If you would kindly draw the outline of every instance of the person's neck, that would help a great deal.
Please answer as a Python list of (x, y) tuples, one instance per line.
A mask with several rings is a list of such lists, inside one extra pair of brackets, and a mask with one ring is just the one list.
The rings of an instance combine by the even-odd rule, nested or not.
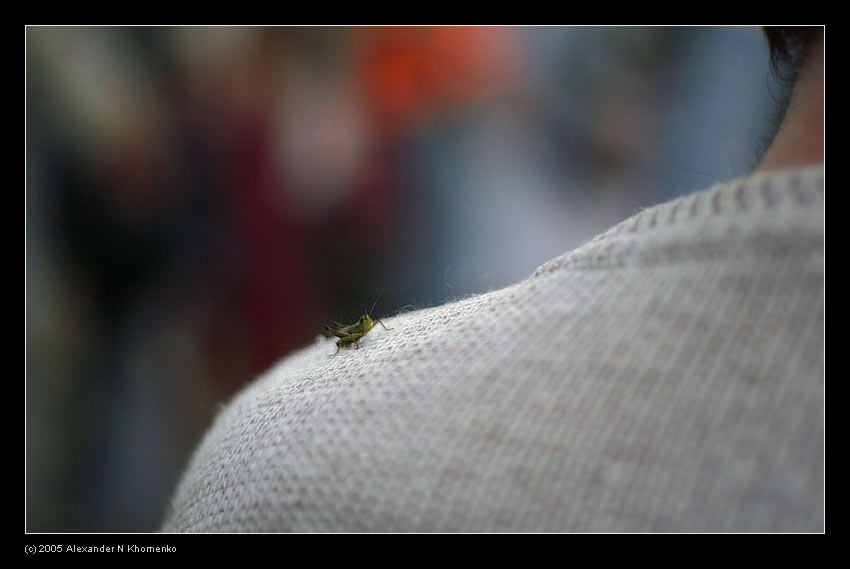
[(793, 90), (787, 111), (776, 136), (756, 169), (757, 172), (769, 172), (824, 163), (824, 62), (823, 43), (813, 49), (797, 80)]

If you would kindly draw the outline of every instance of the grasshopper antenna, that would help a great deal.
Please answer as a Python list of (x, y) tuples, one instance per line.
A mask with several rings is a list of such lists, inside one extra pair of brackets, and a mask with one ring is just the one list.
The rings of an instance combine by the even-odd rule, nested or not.
[[(368, 314), (371, 318), (371, 315), (378, 301), (381, 297), (384, 292), (385, 292), (386, 288), (384, 288), (379, 294), (375, 301), (374, 302)], [(363, 305), (365, 311), (365, 304), (364, 306)]]

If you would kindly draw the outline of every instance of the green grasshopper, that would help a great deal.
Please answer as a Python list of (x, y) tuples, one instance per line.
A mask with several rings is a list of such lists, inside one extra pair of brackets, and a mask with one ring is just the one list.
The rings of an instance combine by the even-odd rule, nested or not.
[(329, 325), (324, 325), (324, 332), (327, 337), (335, 336), (339, 338), (336, 343), (337, 349), (334, 355), (336, 355), (342, 347), (349, 347), (353, 343), (358, 350), (360, 346), (359, 341), (373, 328), (379, 323), (385, 330), (389, 330), (381, 320), (372, 321), (371, 314), (384, 291), (381, 291), (370, 310), (366, 313), (365, 304), (362, 305), (364, 312), (357, 323), (348, 326), (335, 322)]

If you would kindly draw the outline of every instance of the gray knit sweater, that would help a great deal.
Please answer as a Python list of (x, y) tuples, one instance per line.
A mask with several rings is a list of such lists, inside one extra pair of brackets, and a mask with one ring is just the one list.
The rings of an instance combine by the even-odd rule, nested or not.
[(818, 167), (738, 180), (643, 211), (577, 249), (546, 263), (525, 281), (500, 290), (383, 320), (390, 330), (376, 326), (357, 349), (340, 350), (327, 338), (288, 356), (246, 388), (221, 412), (197, 449), (172, 500), (162, 532), (821, 532), (824, 526), (824, 170)]

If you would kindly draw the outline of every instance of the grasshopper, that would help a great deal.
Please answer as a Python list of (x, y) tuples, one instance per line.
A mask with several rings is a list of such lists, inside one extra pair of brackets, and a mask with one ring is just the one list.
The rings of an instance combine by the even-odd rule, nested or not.
[(359, 341), (373, 328), (379, 323), (385, 330), (389, 330), (381, 320), (372, 321), (371, 314), (384, 291), (381, 291), (370, 310), (366, 313), (365, 304), (362, 305), (364, 312), (357, 323), (348, 326), (335, 322), (329, 325), (324, 325), (324, 332), (327, 337), (335, 336), (339, 338), (336, 343), (337, 351), (332, 355), (336, 355), (342, 347), (349, 347), (353, 343), (358, 350), (360, 346)]

